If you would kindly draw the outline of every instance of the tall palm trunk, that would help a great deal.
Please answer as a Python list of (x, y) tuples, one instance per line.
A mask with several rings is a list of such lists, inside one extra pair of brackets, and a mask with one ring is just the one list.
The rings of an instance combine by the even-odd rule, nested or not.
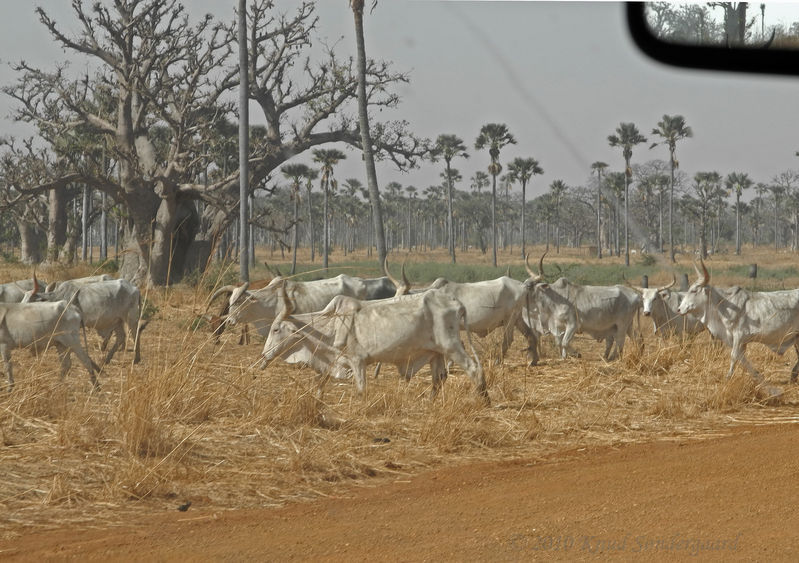
[(326, 180), (323, 187), (323, 202), (324, 224), (323, 242), (324, 246), (323, 251), (323, 269), (327, 272), (328, 266), (328, 256), (330, 244), (329, 237), (329, 199), (328, 180)]
[(453, 191), (450, 161), (446, 160), (447, 178), (447, 189), (448, 211), (447, 221), (449, 244), (449, 251), (451, 258), (451, 263), (456, 265), (455, 242), (453, 216), (453, 210), (452, 191)]
[(521, 254), (523, 258), (526, 257), (526, 227), (525, 220), (526, 198), (526, 181), (522, 181), (522, 191), (521, 222)]
[(239, 160), (240, 175), (239, 186), (240, 207), (239, 220), (239, 239), (240, 282), (249, 281), (249, 231), (248, 224), (249, 214), (248, 210), (249, 136), (249, 117), (248, 113), (249, 97), (248, 64), (246, 12), (246, 0), (238, 0), (238, 29), (239, 67)]
[(382, 268), (387, 254), (384, 227), (370, 130), (368, 118), (366, 90), (366, 60), (363, 22), (364, 0), (351, 0), (351, 6), (353, 11), (356, 35), (358, 87), (357, 86), (359, 123), (364, 161), (365, 163), (369, 198), (372, 204), (374, 227), (377, 247), (378, 261)]
[(496, 215), (496, 174), (492, 174), (492, 192), (491, 211), (492, 233), (492, 248), (493, 266), (497, 268), (497, 238)]
[(298, 227), (299, 217), (299, 189), (297, 188), (294, 193), (293, 210), (293, 215), (294, 224), (293, 226), (292, 259), (291, 276), (296, 273), (297, 250), (299, 239)]
[(675, 248), (673, 226), (674, 200), (675, 168), (675, 159), (674, 150), (670, 150), (670, 157), (671, 163), (670, 170), (671, 176), (670, 181), (669, 204), (669, 211), (668, 215), (669, 229), (670, 258), (672, 263), (676, 263), (675, 252)]

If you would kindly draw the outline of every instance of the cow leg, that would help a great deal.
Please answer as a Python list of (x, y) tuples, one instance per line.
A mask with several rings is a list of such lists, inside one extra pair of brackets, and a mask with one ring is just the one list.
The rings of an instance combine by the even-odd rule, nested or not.
[(356, 387), (356, 391), (361, 395), (365, 394), (366, 385), (365, 370), (365, 362), (358, 360), (353, 367), (353, 375), (355, 382)]
[(11, 363), (11, 358), (10, 351), (7, 345), (0, 345), (0, 354), (3, 360), (7, 374), (9, 388), (9, 392), (13, 390), (15, 382), (14, 381), (12, 364)]
[(91, 359), (85, 349), (81, 346), (79, 337), (70, 338), (65, 341), (55, 343), (59, 352), (62, 356), (61, 371), (60, 377), (63, 379), (71, 367), (71, 361), (70, 352), (74, 353), (90, 374), (90, 380), (95, 390), (100, 388), (95, 372), (101, 370)]
[(565, 330), (563, 333), (560, 345), (562, 358), (564, 359), (568, 356), (581, 357), (580, 353), (573, 349), (571, 343), (574, 337), (577, 328), (576, 324), (571, 323), (567, 323)]
[(447, 377), (444, 359), (441, 355), (437, 354), (430, 359), (430, 367), (432, 378), (432, 387), (430, 396), (431, 402), (436, 396), (441, 386)]
[(490, 404), (483, 371), (478, 361), (474, 360), (466, 354), (465, 350), (461, 345), (454, 349), (448, 350), (446, 356), (462, 368), (470, 378), (474, 384), (476, 393), (484, 399), (486, 404)]
[(605, 339), (605, 350), (603, 354), (603, 359), (609, 361), (616, 358), (610, 356), (611, 350), (613, 346), (614, 340), (612, 336), (607, 336)]
[(66, 375), (70, 371), (71, 365), (70, 348), (56, 341), (55, 345), (59, 356), (61, 360), (61, 367), (59, 376), (62, 381), (64, 380)]
[(526, 351), (530, 366), (534, 366), (538, 364), (540, 358), (539, 353), (539, 340), (538, 335), (535, 330), (533, 330), (524, 322), (520, 316), (517, 320), (515, 326), (522, 334), (526, 338), (528, 346)]
[(734, 337), (731, 355), (730, 368), (727, 375), (727, 378), (732, 377), (737, 363), (740, 362), (758, 384), (763, 382), (763, 377), (751, 364), (745, 356), (746, 343), (741, 341), (740, 337)]
[(791, 371), (791, 380), (790, 378), (791, 383), (797, 383), (797, 376), (799, 376), (799, 339), (794, 339), (794, 348), (796, 352), (797, 356), (797, 361), (794, 365)]
[(107, 333), (110, 339), (111, 333), (116, 335), (113, 346), (109, 349), (103, 362), (103, 366), (109, 363), (116, 352), (120, 347), (124, 347), (126, 339), (125, 330), (123, 324), (120, 322)]

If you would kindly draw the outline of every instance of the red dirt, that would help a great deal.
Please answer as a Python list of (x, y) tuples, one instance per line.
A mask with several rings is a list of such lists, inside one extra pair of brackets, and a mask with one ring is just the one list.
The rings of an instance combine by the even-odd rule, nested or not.
[(371, 488), (354, 488), (345, 496), (273, 509), (216, 512), (193, 506), (186, 512), (159, 513), (120, 528), (38, 531), (0, 543), (0, 557), (15, 560), (68, 559), (93, 560), (287, 560), (291, 559), (360, 560), (516, 560), (537, 557), (574, 560), (602, 557), (680, 559), (697, 554), (701, 560), (799, 560), (798, 526), (799, 429), (791, 425), (738, 428), (727, 436), (702, 441), (660, 442), (574, 452), (550, 461), (475, 464), (437, 470)]

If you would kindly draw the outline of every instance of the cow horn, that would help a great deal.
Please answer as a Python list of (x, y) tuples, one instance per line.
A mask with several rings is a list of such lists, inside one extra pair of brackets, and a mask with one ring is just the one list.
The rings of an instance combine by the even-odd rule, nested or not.
[(388, 261), (386, 256), (383, 263), (383, 270), (384, 274), (395, 286), (395, 288), (399, 289), (401, 285), (399, 281), (392, 276), (388, 267)]
[(208, 304), (206, 308), (206, 312), (215, 299), (220, 295), (224, 293), (232, 294), (236, 287), (235, 285), (228, 285), (220, 288), (215, 291), (210, 298)]
[(289, 316), (294, 310), (294, 306), (287, 294), (285, 281), (280, 287), (279, 292), (281, 298), (283, 302), (284, 306), (283, 310), (279, 313), (278, 319), (282, 320)]
[(271, 266), (265, 261), (264, 260), (264, 265), (267, 269), (269, 271), (278, 276), (282, 277), (282, 273), (280, 271), (277, 267), (278, 266)]
[(57, 285), (58, 282), (54, 281), (48, 284), (45, 288), (45, 293), (49, 293), (54, 291), (56, 289)]
[(622, 275), (623, 280), (627, 286), (634, 290), (638, 293), (641, 294), (643, 293), (642, 288), (635, 286), (629, 282), (626, 278), (625, 274), (623, 272)]
[(705, 265), (704, 264), (702, 257), (700, 256), (699, 258), (703, 273), (701, 284), (703, 286), (707, 286), (709, 283), (710, 279), (710, 275)]
[(40, 292), (40, 286), (36, 277), (35, 273), (35, 269), (34, 267), (33, 274), (33, 293), (30, 295), (33, 296)]
[(662, 291), (670, 288), (676, 285), (676, 277), (674, 273), (673, 274), (673, 281), (667, 285), (662, 287), (658, 288), (658, 291)]
[(539, 267), (538, 265), (539, 271), (539, 275), (543, 277), (544, 273), (543, 268), (543, 262), (544, 258), (548, 252), (548, 250), (546, 250), (539, 260)]
[(530, 267), (529, 262), (529, 252), (525, 257), (525, 266), (526, 270), (532, 281), (537, 282), (541, 280), (543, 276), (541, 275), (536, 275), (532, 270)]
[(246, 282), (240, 286), (236, 287), (231, 293), (229, 301), (231, 305), (236, 303), (247, 290), (249, 286), (249, 282)]
[(406, 275), (405, 269), (405, 265), (406, 261), (403, 261), (401, 268), (401, 274), (402, 282), (403, 286), (406, 291), (410, 289), (410, 285), (411, 285)]

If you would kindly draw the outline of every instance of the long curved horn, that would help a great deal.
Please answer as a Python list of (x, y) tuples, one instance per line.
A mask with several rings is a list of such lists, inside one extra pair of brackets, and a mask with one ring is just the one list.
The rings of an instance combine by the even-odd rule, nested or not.
[(210, 298), (207, 305), (206, 310), (206, 314), (208, 311), (208, 309), (216, 298), (220, 295), (224, 293), (232, 294), (237, 287), (238, 286), (232, 285), (228, 285), (220, 288), (216, 291), (214, 293)]
[(669, 284), (665, 286), (660, 287), (656, 290), (659, 292), (664, 290), (669, 289), (675, 285), (676, 285), (676, 276), (673, 272), (673, 281)]
[(391, 275), (388, 266), (388, 262), (387, 257), (384, 258), (383, 267), (384, 274), (395, 286), (395, 288), (399, 289), (401, 285), (399, 281)]
[(640, 294), (644, 294), (642, 288), (635, 286), (629, 282), (630, 281), (626, 279), (626, 277), (624, 273), (622, 273), (622, 277), (624, 282), (626, 285)]
[(539, 275), (543, 277), (544, 274), (543, 269), (543, 262), (544, 258), (548, 252), (548, 250), (546, 250), (539, 260), (539, 267), (538, 265), (539, 271)]
[(533, 282), (537, 282), (541, 280), (543, 276), (535, 274), (530, 267), (529, 262), (529, 252), (525, 257), (525, 267), (528, 274), (530, 278)]
[(406, 261), (403, 261), (401, 269), (401, 277), (403, 286), (406, 291), (406, 294), (409, 289), (410, 289), (410, 285), (411, 285), (406, 275), (405, 268)]
[(287, 294), (286, 288), (286, 284), (284, 282), (280, 287), (279, 292), (281, 299), (283, 302), (284, 306), (283, 310), (279, 313), (278, 318), (279, 320), (283, 320), (290, 315), (294, 310), (294, 306)]
[(709, 284), (710, 279), (710, 275), (705, 265), (701, 256), (700, 254), (699, 261), (700, 259), (700, 264), (702, 268), (703, 274), (702, 279), (700, 285), (705, 286)]

